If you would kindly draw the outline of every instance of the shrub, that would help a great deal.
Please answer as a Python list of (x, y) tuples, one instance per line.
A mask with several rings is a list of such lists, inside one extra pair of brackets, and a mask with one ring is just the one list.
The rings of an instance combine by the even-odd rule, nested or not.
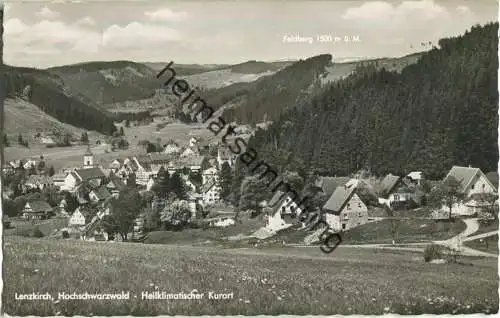
[(424, 258), (425, 262), (429, 262), (436, 259), (442, 259), (443, 257), (442, 248), (440, 245), (434, 244), (430, 244), (432, 245), (427, 246), (424, 251)]
[(68, 232), (67, 231), (63, 231), (62, 234), (62, 238), (65, 239), (69, 238), (70, 237)]
[(44, 236), (44, 235), (42, 231), (37, 227), (36, 226), (33, 230), (32, 235), (32, 237), (39, 238), (45, 237)]

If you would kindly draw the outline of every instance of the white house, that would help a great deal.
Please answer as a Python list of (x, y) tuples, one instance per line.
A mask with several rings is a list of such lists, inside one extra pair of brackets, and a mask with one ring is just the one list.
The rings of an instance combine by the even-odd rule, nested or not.
[(41, 136), (40, 138), (40, 142), (43, 144), (55, 144), (55, 142), (52, 137), (46, 136)]
[(217, 160), (219, 168), (225, 163), (227, 163), (231, 167), (233, 166), (237, 156), (227, 147), (222, 146), (218, 148), (218, 151)]
[(378, 199), (380, 204), (387, 204), (388, 206), (392, 206), (395, 204), (410, 204), (414, 199), (414, 194), (412, 191), (411, 186), (407, 180), (395, 175), (389, 174), (382, 180), (382, 197)]
[(367, 207), (356, 192), (358, 181), (354, 179), (342, 186), (338, 186), (322, 208), (325, 213), (325, 221), (333, 231), (347, 230), (366, 223), (368, 222), (368, 211)]
[[(464, 195), (464, 200), (459, 203), (455, 203), (452, 208), (452, 214), (457, 215), (472, 215), (481, 211), (482, 203), (477, 200), (477, 195), (487, 193), (497, 194), (497, 188), (491, 183), (482, 171), (478, 168), (457, 166), (453, 166), (447, 175), (443, 180), (444, 183), (448, 178), (452, 177), (460, 183), (460, 187), (459, 191)], [(440, 209), (443, 211), (449, 211), (448, 207), (444, 206)]]
[(191, 147), (188, 147), (182, 152), (180, 156), (182, 157), (186, 157), (193, 156), (197, 155), (199, 153), (194, 149), (196, 148), (189, 146)]
[(164, 146), (163, 154), (172, 154), (179, 153), (181, 150), (180, 146), (176, 143), (172, 141), (168, 143)]
[(24, 185), (28, 188), (34, 189), (37, 188), (42, 190), (46, 187), (50, 187), (54, 185), (52, 178), (47, 176), (35, 175), (30, 175), (26, 181)]
[(76, 169), (68, 174), (65, 179), (65, 183), (61, 190), (66, 190), (72, 192), (76, 190), (77, 186), (81, 183), (85, 181), (90, 185), (94, 187), (100, 186), (102, 181), (104, 180), (105, 176), (104, 172), (99, 168), (94, 167), (92, 168)]
[(110, 163), (108, 167), (113, 173), (117, 173), (122, 167), (123, 163), (123, 161), (119, 159), (115, 159), (116, 160), (112, 160), (114, 161)]
[(203, 197), (203, 202), (206, 204), (210, 204), (218, 202), (220, 199), (220, 193), (221, 189), (218, 183), (215, 179), (213, 179), (208, 182), (202, 186), (201, 193)]
[(82, 212), (80, 207), (78, 207), (73, 213), (68, 222), (68, 225), (71, 226), (85, 226), (86, 222), (87, 221), (85, 216)]
[(64, 188), (65, 186), (65, 181), (67, 174), (65, 173), (57, 173), (52, 176), (52, 180), (54, 185), (55, 186), (59, 188)]
[(301, 208), (297, 204), (288, 194), (281, 191), (277, 191), (269, 202), (268, 207), (272, 209), (267, 215), (266, 228), (273, 232), (276, 232), (287, 228), (293, 225), (298, 222), (298, 218), (302, 212)]
[(218, 171), (217, 168), (213, 167), (210, 167), (202, 172), (202, 183), (204, 184), (208, 182), (209, 180), (214, 179), (218, 181), (219, 179)]

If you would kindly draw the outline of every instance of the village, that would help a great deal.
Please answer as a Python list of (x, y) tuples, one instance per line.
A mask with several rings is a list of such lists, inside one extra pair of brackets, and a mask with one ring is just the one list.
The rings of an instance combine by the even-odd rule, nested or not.
[[(324, 198), (322, 202), (305, 212), (292, 194), (280, 190), (268, 193), (266, 201), (258, 202), (257, 211), (236, 212), (237, 208), (222, 195), (232, 186), (230, 180), (237, 157), (223, 143), (192, 136), (184, 145), (173, 140), (158, 146), (160, 151), (148, 144), (146, 154), (115, 158), (108, 164), (101, 164), (88, 142), (86, 151), (82, 153), (80, 165), (55, 171), (41, 155), (38, 159), (28, 158), (6, 162), (2, 170), (4, 175), (3, 192), (5, 213), (3, 219), (4, 226), (15, 234), (29, 236), (114, 242), (119, 241), (143, 242), (152, 230), (180, 230), (188, 228), (232, 228), (248, 221), (240, 217), (245, 212), (250, 215), (259, 215), (263, 222), (259, 228), (242, 227), (242, 233), (237, 233), (240, 239), (254, 238), (260, 243), (291, 229), (303, 232), (301, 244), (317, 244), (324, 229), (315, 227), (310, 221), (321, 219), (332, 231), (345, 233), (362, 225), (398, 217), (401, 210), (435, 221), (474, 217), (489, 224), (497, 219), (498, 195), (497, 197), (498, 174), (494, 172), (485, 173), (476, 167), (453, 166), (443, 180), (427, 180), (421, 171), (413, 171), (404, 176), (389, 174), (379, 179), (362, 172), (347, 176), (317, 176), (312, 183), (304, 185), (304, 190), (316, 197)], [(54, 222), (47, 232), (40, 231), (38, 225)], [(137, 193), (141, 203), (128, 202), (132, 193)], [(133, 209), (138, 211), (118, 212), (121, 200), (125, 206), (124, 210)], [(31, 230), (23, 232), (25, 225)]]

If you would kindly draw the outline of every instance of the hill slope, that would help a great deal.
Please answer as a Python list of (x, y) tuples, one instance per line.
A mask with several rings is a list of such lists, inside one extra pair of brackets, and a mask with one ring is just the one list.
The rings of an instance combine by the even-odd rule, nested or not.
[(6, 65), (2, 65), (2, 69), (6, 75), (6, 96), (12, 98), (23, 96), (31, 103), (35, 105), (47, 114), (52, 116), (61, 122), (69, 124), (74, 126), (96, 131), (106, 134), (112, 133), (115, 128), (113, 124), (114, 116), (105, 110), (98, 104), (89, 99), (68, 87), (60, 77), (45, 71), (29, 68), (12, 67)]
[[(340, 80), (350, 75), (358, 68), (368, 65), (372, 65), (377, 69), (385, 68), (389, 70), (400, 71), (406, 66), (417, 62), (422, 53), (418, 53), (400, 58), (390, 58), (342, 63), (336, 63), (329, 54), (320, 55), (293, 63), (288, 61), (274, 63), (284, 67), (273, 73), (269, 72), (261, 75), (268, 75), (248, 83), (240, 82), (208, 92), (206, 99), (214, 108), (224, 107), (224, 118), (241, 123), (256, 123), (267, 120), (275, 120), (288, 110), (297, 104), (309, 98), (309, 96), (323, 84)], [(206, 73), (196, 75), (200, 77)]]
[(91, 62), (57, 67), (46, 69), (49, 73), (57, 75), (73, 90), (85, 96), (98, 104), (107, 104), (132, 100), (144, 99), (154, 95), (155, 89), (160, 87), (160, 84), (156, 78), (157, 71), (142, 64), (128, 61), (114, 61), (110, 62)]
[(42, 133), (48, 133), (57, 132), (62, 135), (67, 133), (74, 134), (79, 134), (85, 130), (74, 126), (63, 123), (51, 116), (46, 114), (37, 106), (24, 100), (17, 98), (15, 99), (9, 98), (4, 101), (4, 114), (5, 118), (4, 125), (4, 131), (10, 138), (12, 143), (14, 138), (17, 138), (17, 134), (21, 133), (25, 138), (34, 135), (39, 132)]
[(439, 40), (440, 49), (434, 49), (422, 55), (416, 64), (408, 66), (400, 73), (366, 67), (348, 78), (327, 86), (310, 101), (291, 110), (265, 132), (259, 131), (251, 143), (260, 150), (259, 157), (272, 156), (279, 148), (296, 160), (308, 163), (307, 168), (321, 174), (346, 175), (366, 166), (380, 175), (389, 172), (401, 174), (412, 170), (425, 171), (430, 178), (439, 178), (454, 165), (472, 165), (486, 171), (497, 170), (498, 154), (497, 137), (498, 113), (497, 71), (498, 23), (481, 27), (475, 26), (462, 37)]

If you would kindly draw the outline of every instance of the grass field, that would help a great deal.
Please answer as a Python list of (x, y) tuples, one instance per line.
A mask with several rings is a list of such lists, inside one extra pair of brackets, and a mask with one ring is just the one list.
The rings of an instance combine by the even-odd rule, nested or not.
[[(397, 229), (396, 243), (411, 243), (426, 242), (438, 240), (446, 240), (464, 231), (466, 227), (464, 222), (460, 220), (453, 222), (437, 222), (433, 220), (415, 219), (408, 219), (399, 221), (399, 225)], [(391, 225), (391, 220), (384, 220), (362, 225), (345, 232), (343, 239), (343, 244), (388, 244), (392, 243)]]
[[(498, 311), (497, 260), (477, 259), (468, 261), (469, 265), (456, 264), (436, 265), (424, 263), (419, 255), (339, 248), (332, 254), (324, 254), (316, 248), (263, 250), (249, 249), (224, 250), (204, 247), (185, 247), (161, 245), (144, 245), (120, 243), (103, 243), (61, 240), (38, 240), (11, 236), (6, 238), (4, 250), (4, 279), (3, 306), (4, 312), (11, 315), (163, 315), (268, 314), (381, 314), (385, 312), (408, 314), (435, 313), (493, 313)], [(129, 290), (130, 300), (56, 300), (58, 292), (116, 293)], [(189, 292), (194, 289), (206, 294), (202, 300), (141, 300), (141, 291)], [(13, 300), (15, 293), (51, 293), (55, 300), (20, 301)], [(208, 291), (234, 293), (234, 299), (216, 301), (207, 299)]]
[(47, 220), (43, 220), (34, 222), (22, 220), (11, 219), (11, 227), (8, 229), (4, 229), (4, 234), (8, 236), (10, 235), (27, 236), (31, 235), (35, 227), (38, 227), (45, 237), (51, 234), (55, 231), (54, 230), (62, 228), (68, 226), (68, 219), (64, 217), (59, 217), (53, 218)]
[[(168, 125), (160, 131), (156, 131), (156, 122), (146, 126), (139, 126), (124, 128), (125, 136), (130, 144), (129, 149), (106, 153), (105, 146), (95, 146), (95, 139), (91, 138), (92, 150), (95, 158), (95, 162), (101, 164), (105, 167), (115, 159), (142, 154), (145, 154), (145, 148), (138, 146), (138, 142), (144, 139), (155, 141), (158, 137), (165, 143), (170, 139), (186, 142), (193, 136), (203, 137), (211, 140), (216, 138), (211, 131), (206, 128), (207, 124), (195, 125), (188, 125), (180, 123), (173, 123)], [(47, 148), (42, 145), (35, 145), (29, 148), (19, 147), (7, 147), (4, 151), (5, 161), (26, 158), (39, 158), (40, 155), (44, 155), (47, 166), (53, 165), (56, 170), (66, 167), (82, 166), (83, 162), (83, 154), (85, 153), (87, 146), (76, 146), (65, 148)]]
[(495, 254), (499, 254), (498, 245), (498, 235), (496, 235), (485, 238), (481, 241), (479, 239), (471, 241), (465, 242), (464, 245), (471, 248), (490, 253)]
[(475, 235), (499, 230), (499, 222), (500, 221), (496, 220), (490, 224), (486, 225), (480, 224), (478, 231), (473, 234)]

